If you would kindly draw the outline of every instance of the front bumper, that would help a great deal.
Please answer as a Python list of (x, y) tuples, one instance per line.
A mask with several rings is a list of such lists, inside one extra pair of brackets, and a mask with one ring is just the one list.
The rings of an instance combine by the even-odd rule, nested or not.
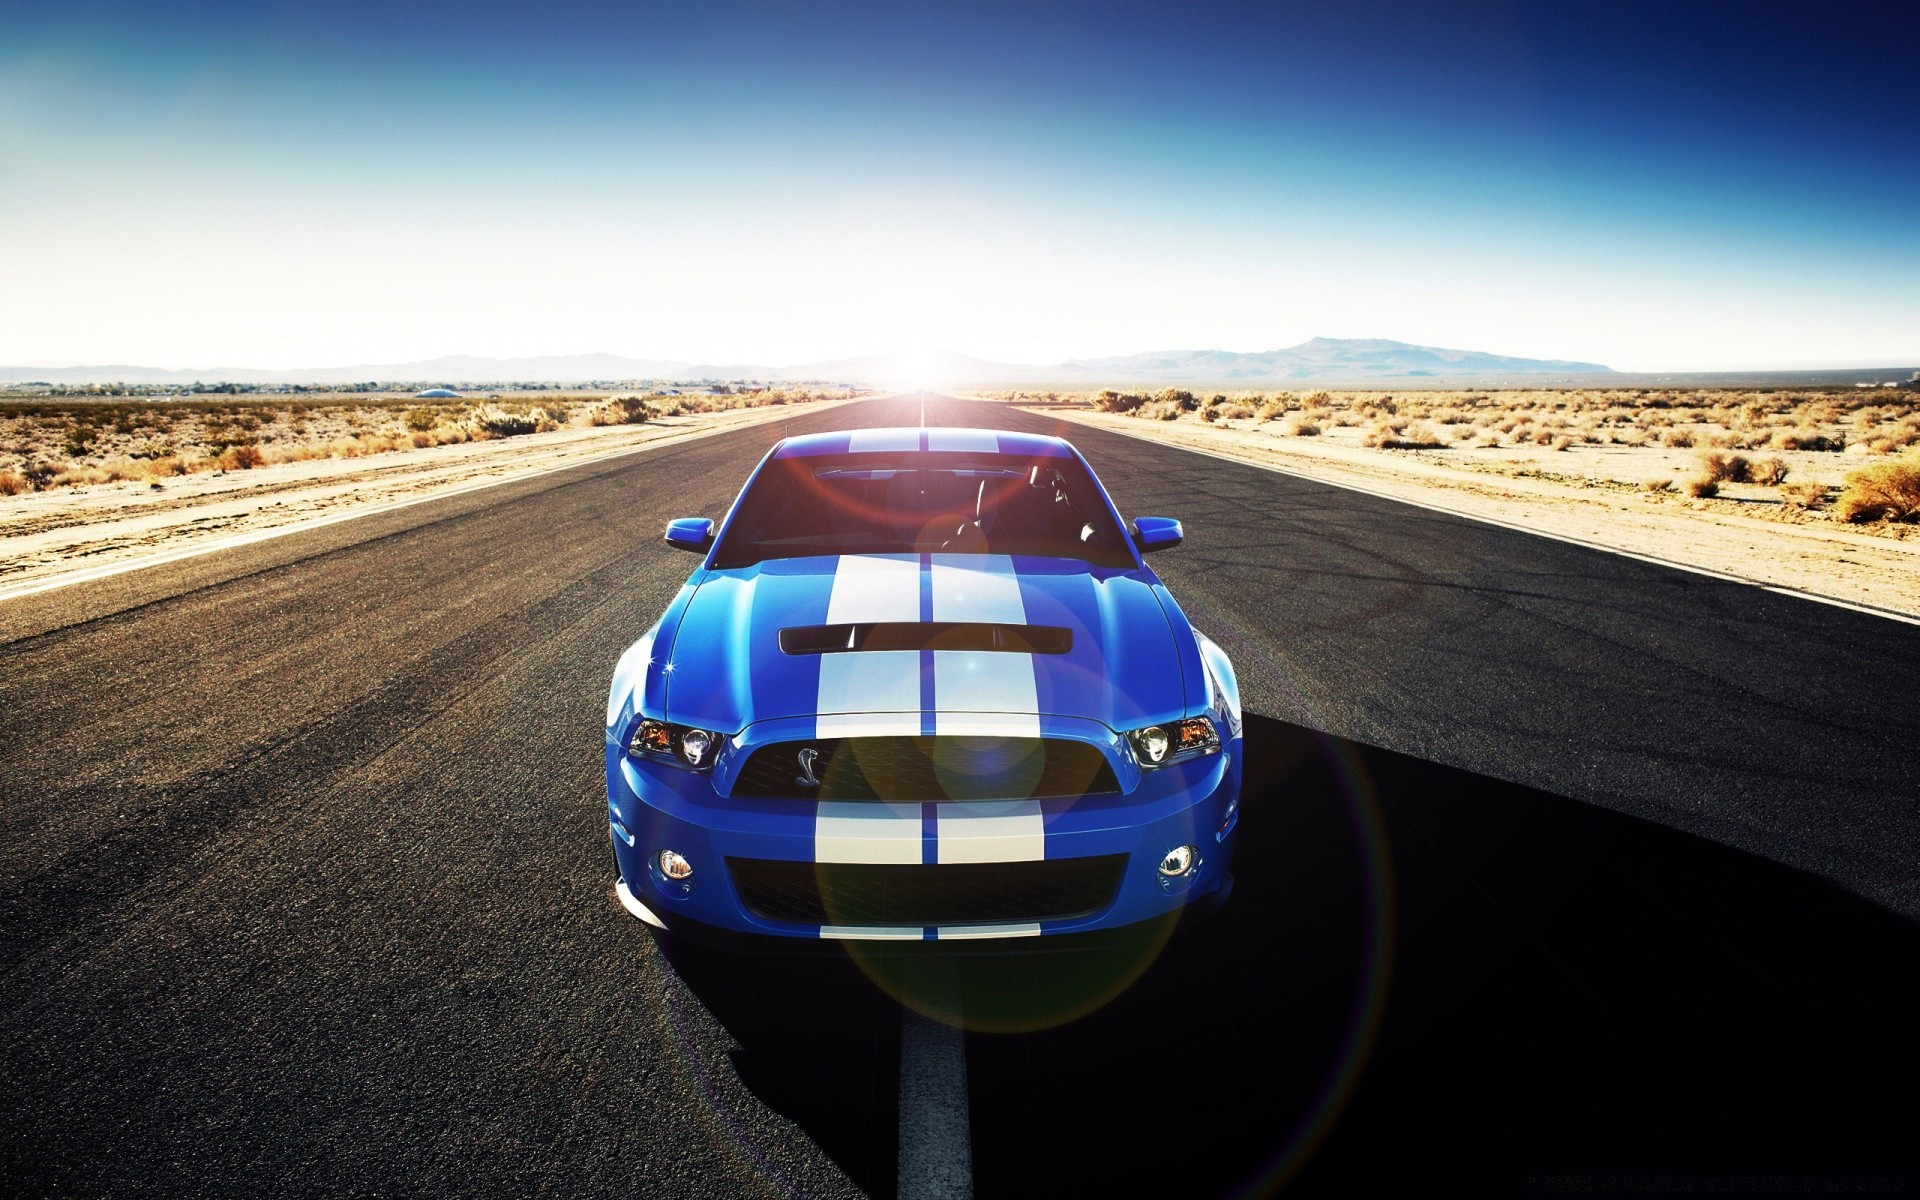
[[(1229, 880), (1240, 787), (1241, 741), (1235, 735), (1217, 753), (1150, 772), (1133, 771), (1122, 777), (1128, 793), (1018, 801), (898, 804), (720, 797), (711, 775), (637, 761), (610, 743), (606, 757), (610, 830), (625, 908), (649, 923), (691, 935), (752, 935), (775, 938), (892, 941), (987, 940), (1089, 933), (1135, 925), (1222, 898)], [(990, 921), (963, 920), (921, 924), (774, 919), (744, 897), (729, 859), (763, 863), (820, 863), (825, 877), (838, 866), (885, 863), (911, 874), (910, 864), (968, 863), (970, 878), (991, 880), (1002, 863), (1014, 887), (1028, 864), (1120, 859), (1116, 883), (1101, 903), (1062, 919), (1004, 911)], [(1180, 879), (1164, 879), (1155, 868), (1167, 851), (1182, 844), (1197, 847), (1200, 864)], [(658, 869), (657, 854), (671, 848), (694, 865), (690, 880), (670, 881)], [(1111, 740), (1111, 732), (1089, 721), (1086, 739)]]

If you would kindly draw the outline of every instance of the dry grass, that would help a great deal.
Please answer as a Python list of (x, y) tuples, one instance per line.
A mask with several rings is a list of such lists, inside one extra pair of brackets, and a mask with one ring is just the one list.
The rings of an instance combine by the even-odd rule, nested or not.
[(581, 427), (639, 423), (678, 415), (799, 402), (843, 394), (800, 389), (762, 390), (737, 393), (651, 395), (549, 392), (425, 401), (415, 397), (349, 394), (292, 397), (279, 395), (128, 399), (75, 396), (0, 399), (0, 495), (128, 481), (157, 483), (178, 476), (213, 471), (241, 471), (290, 462), (357, 458)]
[(1912, 522), (1920, 519), (1920, 456), (1909, 456), (1898, 461), (1873, 465), (1850, 473), (1847, 477), (1834, 511), (1837, 519), (1851, 523), (1878, 521)]
[(1699, 456), (1701, 477), (1714, 482), (1744, 483), (1750, 481), (1751, 463), (1744, 455), (1717, 451), (1704, 451)]
[[(1295, 437), (1323, 436), (1334, 445), (1396, 452), (1419, 451), (1475, 471), (1579, 480), (1590, 486), (1630, 488), (1652, 499), (1678, 490), (1714, 504), (1693, 506), (1703, 511), (1773, 514), (1793, 521), (1826, 520), (1844, 462), (1907, 453), (1920, 445), (1920, 395), (1910, 389), (1782, 388), (1762, 390), (1731, 388), (1510, 389), (1485, 391), (1252, 391), (1203, 397), (1184, 387), (1143, 391), (1108, 390), (1097, 393), (1046, 393), (1047, 401), (1084, 403), (1099, 411), (1145, 420), (1194, 423)], [(1865, 499), (1843, 511), (1878, 512), (1886, 505)], [(1542, 452), (1569, 458), (1565, 467), (1543, 463)], [(1875, 480), (1894, 478), (1898, 471), (1869, 474)], [(1677, 450), (1698, 463), (1676, 462)]]
[(1830, 489), (1823, 484), (1802, 482), (1798, 483), (1784, 483), (1779, 486), (1779, 495), (1782, 505), (1790, 509), (1802, 511), (1818, 511), (1826, 508), (1830, 498)]

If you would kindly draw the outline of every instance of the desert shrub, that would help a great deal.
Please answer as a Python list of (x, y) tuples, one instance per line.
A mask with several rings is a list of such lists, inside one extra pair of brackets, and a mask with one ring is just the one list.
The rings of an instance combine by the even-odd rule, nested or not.
[(18, 495), (31, 490), (31, 485), (23, 474), (17, 470), (7, 469), (0, 472), (0, 496), (9, 496)]
[(21, 473), (33, 490), (43, 490), (52, 485), (60, 471), (49, 463), (39, 462), (30, 462), (22, 468)]
[(1281, 427), (1284, 435), (1302, 437), (1311, 437), (1320, 435), (1321, 429), (1319, 425), (1302, 414), (1288, 421)]
[(1691, 448), (1694, 443), (1693, 435), (1689, 430), (1681, 428), (1675, 428), (1667, 431), (1662, 438), (1662, 444), (1669, 448)]
[(1719, 495), (1719, 485), (1716, 480), (1706, 477), (1699, 477), (1688, 480), (1685, 485), (1688, 495), (1697, 498), (1710, 498)]
[(70, 463), (49, 481), (48, 487), (67, 487), (103, 483), (108, 482), (108, 473), (102, 469), (77, 463)]
[(1703, 478), (1717, 482), (1747, 482), (1751, 476), (1752, 464), (1744, 455), (1727, 453), (1719, 451), (1705, 451), (1699, 455), (1699, 462)]
[(1252, 405), (1244, 402), (1230, 402), (1218, 407), (1223, 419), (1247, 419), (1256, 416), (1256, 411)]
[(1156, 398), (1161, 403), (1175, 406), (1184, 411), (1196, 411), (1200, 406), (1200, 402), (1193, 392), (1183, 389), (1168, 388), (1160, 392)]
[(408, 410), (405, 416), (405, 426), (410, 431), (418, 433), (430, 432), (438, 422), (439, 414), (434, 408), (427, 406), (418, 406)]
[(1669, 478), (1655, 478), (1644, 480), (1642, 487), (1649, 492), (1660, 493), (1671, 492), (1674, 488), (1673, 480)]
[(1776, 486), (1785, 482), (1790, 470), (1784, 461), (1776, 456), (1757, 460), (1752, 463), (1749, 470), (1749, 478), (1755, 483), (1770, 486)]
[(90, 453), (100, 435), (100, 429), (90, 424), (83, 423), (76, 425), (67, 432), (64, 445), (67, 454), (74, 458), (82, 457)]
[(259, 446), (252, 443), (242, 443), (228, 447), (217, 456), (217, 462), (222, 470), (246, 470), (256, 468), (264, 463), (265, 457)]
[(1208, 423), (1214, 423), (1224, 418), (1224, 410), (1221, 406), (1207, 405), (1199, 410), (1199, 415), (1202, 421)]
[(1779, 450), (1840, 451), (1844, 444), (1841, 440), (1807, 429), (1776, 430), (1767, 441), (1768, 448)]
[(477, 429), (493, 439), (530, 434), (536, 432), (540, 420), (533, 415), (512, 413), (496, 410), (482, 413), (477, 419)]
[(1847, 474), (1834, 514), (1838, 519), (1852, 523), (1881, 520), (1898, 521), (1913, 521), (1920, 518), (1920, 457), (1909, 457), (1901, 460), (1873, 465)]
[(1158, 419), (1166, 421), (1174, 421), (1180, 417), (1182, 410), (1177, 404), (1161, 404), (1155, 406), (1156, 410), (1154, 414)]
[(1285, 401), (1278, 398), (1271, 398), (1261, 402), (1253, 415), (1263, 422), (1276, 420), (1284, 416), (1288, 410), (1288, 405)]
[(1397, 419), (1378, 423), (1365, 435), (1364, 444), (1371, 447), (1391, 449), (1431, 449), (1444, 448), (1446, 444), (1431, 428), (1421, 423)]
[(1807, 510), (1818, 510), (1826, 507), (1829, 499), (1829, 489), (1823, 484), (1808, 482), (1801, 483), (1784, 483), (1779, 486), (1780, 502), (1787, 508)]
[(613, 419), (621, 424), (643, 424), (653, 416), (653, 410), (645, 398), (636, 396), (620, 396), (612, 399), (608, 405)]

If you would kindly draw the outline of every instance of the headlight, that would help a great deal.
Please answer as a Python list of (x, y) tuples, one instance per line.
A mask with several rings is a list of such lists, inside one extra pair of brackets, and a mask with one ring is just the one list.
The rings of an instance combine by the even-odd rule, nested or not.
[(709, 767), (717, 755), (721, 735), (705, 730), (646, 719), (637, 726), (628, 746), (629, 753), (637, 757), (676, 762), (681, 765), (699, 768)]
[(1205, 717), (1197, 717), (1131, 731), (1127, 736), (1141, 767), (1151, 769), (1184, 758), (1211, 752), (1219, 747), (1219, 738), (1211, 720)]

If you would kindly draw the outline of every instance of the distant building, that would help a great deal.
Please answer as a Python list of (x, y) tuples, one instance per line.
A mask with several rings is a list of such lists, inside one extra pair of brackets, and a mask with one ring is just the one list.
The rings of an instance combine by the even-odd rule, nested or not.
[(445, 388), (430, 388), (416, 393), (416, 398), (459, 398), (460, 394), (456, 391)]

